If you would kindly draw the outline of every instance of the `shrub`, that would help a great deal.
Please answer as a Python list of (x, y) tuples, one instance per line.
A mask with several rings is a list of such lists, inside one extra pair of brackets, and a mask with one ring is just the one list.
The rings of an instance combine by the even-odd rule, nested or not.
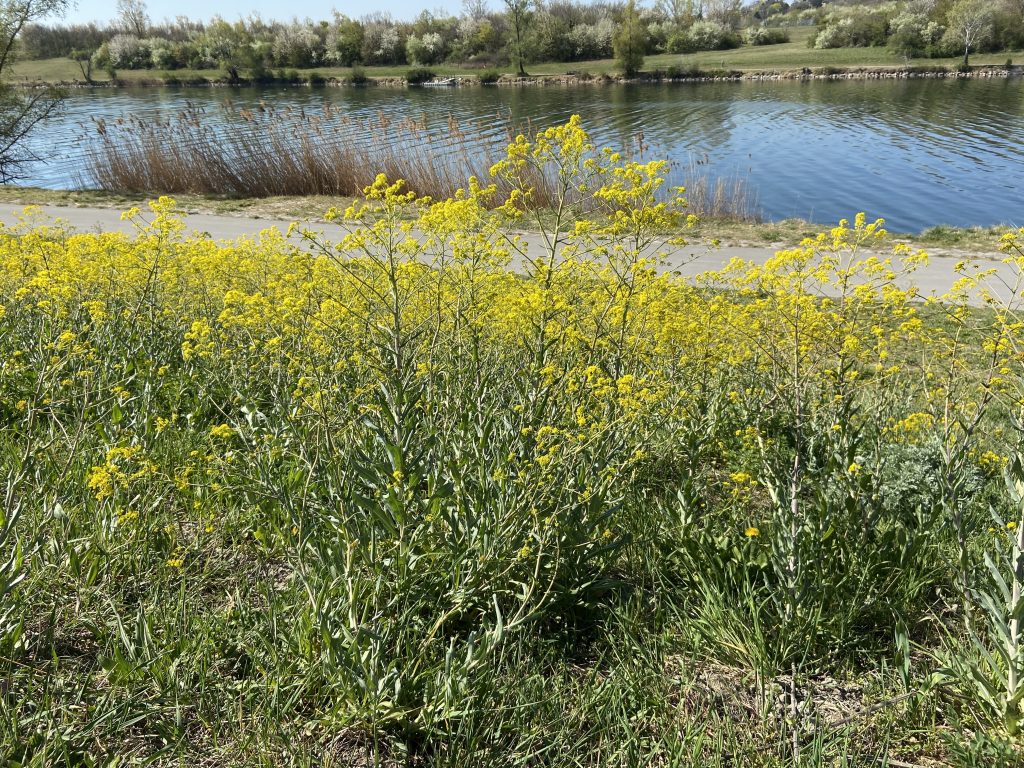
[(479, 79), (482, 84), (493, 84), (497, 83), (501, 76), (501, 72), (496, 69), (488, 69), (479, 74)]
[(702, 51), (733, 49), (739, 47), (741, 43), (739, 35), (728, 26), (712, 21), (698, 21), (685, 31), (679, 32), (670, 37), (667, 44), (670, 53), (688, 53)]
[(418, 65), (426, 65), (437, 64), (444, 60), (446, 49), (441, 34), (434, 32), (426, 32), (420, 37), (411, 34), (406, 40), (406, 57), (410, 63)]
[(944, 31), (943, 27), (930, 19), (925, 14), (905, 12), (894, 17), (890, 23), (890, 34), (888, 42), (890, 49), (899, 54), (909, 57), (927, 55), (941, 38)]
[(151, 65), (149, 41), (140, 39), (130, 34), (118, 34), (111, 38), (107, 44), (106, 54), (109, 58), (110, 63), (116, 68), (130, 69), (143, 68)]
[(704, 74), (699, 66), (670, 65), (665, 71), (665, 77), (669, 79), (694, 79), (702, 77)]
[(358, 65), (353, 65), (350, 74), (348, 78), (348, 82), (353, 85), (364, 85), (369, 81), (362, 66)]
[(150, 60), (148, 66), (160, 69), (170, 69), (177, 68), (180, 64), (178, 48), (170, 41), (166, 39), (154, 37), (143, 41), (148, 46), (150, 53)]
[(431, 80), (435, 77), (435, 73), (431, 69), (425, 68), (411, 68), (406, 73), (405, 78), (408, 84), (412, 85), (421, 84)]
[(300, 82), (301, 78), (299, 72), (296, 70), (286, 70), (283, 68), (279, 68), (274, 75), (274, 81), (285, 84), (296, 84)]
[(825, 25), (808, 42), (813, 48), (824, 49), (847, 47), (860, 47), (879, 46), (887, 44), (888, 16), (882, 11), (857, 7), (833, 11), (827, 16)]
[(601, 18), (596, 24), (579, 24), (573, 27), (568, 33), (568, 42), (571, 47), (572, 60), (583, 60), (607, 58), (613, 55), (613, 40), (615, 32), (615, 26), (612, 18)]
[(771, 28), (763, 26), (749, 27), (744, 34), (747, 45), (758, 46), (779, 44), (789, 42), (790, 38), (788, 30), (781, 28)]

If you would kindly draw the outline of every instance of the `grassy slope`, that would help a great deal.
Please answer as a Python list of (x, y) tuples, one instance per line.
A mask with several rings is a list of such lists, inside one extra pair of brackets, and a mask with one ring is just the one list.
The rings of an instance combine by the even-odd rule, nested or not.
[[(679, 66), (754, 71), (830, 67), (854, 68), (863, 67), (901, 67), (908, 64), (955, 67), (960, 62), (959, 58), (906, 60), (885, 48), (851, 48), (827, 50), (817, 50), (806, 47), (814, 27), (790, 29), (791, 42), (771, 46), (749, 47), (726, 51), (711, 51), (685, 55), (667, 54), (648, 56), (645, 60), (645, 70)], [(69, 59), (49, 59), (19, 62), (14, 71), (14, 80), (56, 82), (74, 82), (83, 80), (77, 64)], [(563, 74), (569, 71), (597, 74), (618, 72), (618, 67), (612, 58), (580, 62), (547, 62), (530, 65), (528, 69), (531, 75), (548, 75)], [(168, 72), (157, 70), (120, 70), (117, 77), (126, 81), (144, 80), (164, 77), (222, 79), (226, 74), (220, 69), (189, 70), (183, 69)], [(402, 77), (410, 67), (403, 66), (365, 67), (365, 74), (370, 77)], [(439, 75), (477, 75), (481, 69), (454, 65), (440, 65), (432, 68)], [(978, 64), (1002, 64), (1008, 59), (1007, 52), (973, 55), (972, 62)], [(347, 77), (352, 71), (347, 67), (324, 67), (302, 72), (315, 71), (326, 77)], [(94, 78), (98, 83), (108, 80), (104, 72), (96, 72)]]
[[(152, 312), (168, 319), (145, 353), (159, 367), (152, 404), (118, 384), (146, 394), (130, 356), (136, 343), (127, 320), (96, 337), (114, 339), (97, 365), (120, 387), (131, 406), (92, 416), (70, 480), (44, 474), (25, 496), (62, 499), (54, 514), (32, 507), (19, 523), (32, 539), (54, 543), (34, 548), (16, 607), (32, 620), (26, 631), (30, 650), (0, 661), (9, 692), (0, 728), (0, 762), (16, 764), (114, 764), (118, 758), (170, 765), (418, 766), (422, 768), (662, 766), (676, 768), (833, 768), (837, 766), (1019, 766), (1014, 753), (1000, 762), (970, 745), (957, 727), (958, 690), (914, 693), (936, 661), (916, 650), (909, 698), (889, 667), (888, 639), (859, 629), (860, 657), (840, 657), (801, 679), (800, 758), (788, 753), (785, 676), (759, 673), (728, 655), (730, 634), (752, 649), (774, 637), (744, 618), (746, 607), (705, 601), (691, 590), (682, 539), (660, 537), (675, 530), (671, 492), (686, 479), (685, 443), (634, 478), (622, 529), (636, 535), (623, 548), (614, 589), (567, 622), (561, 615), (510, 636), (500, 655), (484, 656), (457, 713), (428, 730), (412, 720), (413, 706), (400, 701), (389, 721), (347, 691), (357, 690), (317, 642), (322, 634), (298, 576), (312, 573), (317, 597), (337, 588), (329, 578), (336, 555), (315, 523), (322, 508), (299, 506), (298, 518), (311, 520), (308, 547), (300, 548), (288, 503), (242, 504), (246, 485), (261, 493), (271, 483), (291, 503), (284, 473), (236, 435), (213, 439), (215, 424), (271, 388), (257, 367), (251, 391), (233, 388), (249, 376), (218, 359), (201, 369), (183, 369), (181, 340), (192, 314)], [(86, 493), (80, 478), (109, 450), (107, 431), (141, 432), (171, 410), (182, 419), (151, 439), (153, 455), (171, 472), (197, 458), (196, 474), (173, 486), (161, 472), (136, 479), (137, 498), (157, 500), (133, 513)], [(695, 458), (699, 492), (716, 505), (724, 473), (746, 458), (739, 448), (721, 446)], [(406, 578), (446, 585), (444, 562), (431, 551)], [(22, 436), (21, 422), (5, 414), (13, 427), (0, 432), (0, 455), (12, 456), (35, 435)], [(402, 673), (414, 668), (411, 642), (384, 649)], [(0, 351), (28, 355), (35, 347), (13, 333), (0, 336)], [(0, 393), (17, 403), (32, 380), (8, 376)], [(428, 604), (425, 589), (411, 598), (413, 618), (429, 615), (447, 594)], [(761, 492), (737, 509), (738, 519), (769, 513)], [(935, 645), (936, 626), (908, 621), (917, 639)], [(854, 613), (862, 605), (845, 591), (827, 603)], [(250, 459), (278, 474), (254, 478), (238, 466)], [(747, 419), (739, 412), (712, 434), (732, 435)], [(741, 538), (724, 507), (715, 511), (721, 529)], [(735, 548), (737, 560), (755, 551), (757, 533)], [(423, 620), (385, 624), (390, 614), (377, 623), (412, 633)], [(239, 392), (224, 416), (220, 391)], [(930, 564), (940, 573), (942, 551), (929, 549)], [(58, 326), (34, 346), (63, 337)], [(449, 395), (443, 403), (455, 413), (462, 403)], [(380, 565), (387, 582), (399, 569)], [(950, 755), (954, 746), (980, 754)], [(236, 263), (231, 254), (222, 257), (226, 270)], [(223, 384), (221, 370), (236, 377)]]

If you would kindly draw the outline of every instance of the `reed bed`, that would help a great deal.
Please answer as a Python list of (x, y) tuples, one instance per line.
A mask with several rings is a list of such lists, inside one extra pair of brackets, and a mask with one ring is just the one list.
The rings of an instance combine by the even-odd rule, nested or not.
[[(235, 197), (253, 197), (322, 195), (357, 196), (382, 172), (389, 178), (402, 178), (415, 193), (438, 199), (453, 196), (469, 176), (489, 179), (489, 169), (505, 155), (506, 147), (516, 134), (534, 135), (532, 124), (518, 124), (505, 114), (467, 124), (451, 116), (445, 121), (431, 123), (426, 116), (393, 120), (382, 112), (372, 119), (356, 119), (327, 103), (317, 110), (290, 107), (279, 109), (263, 102), (254, 109), (238, 109), (229, 104), (215, 114), (193, 103), (170, 119), (153, 121), (131, 116), (112, 122), (93, 120), (94, 142), (88, 156), (81, 185), (114, 192), (225, 195)], [(718, 178), (692, 166), (682, 174), (673, 169), (673, 184), (686, 186), (690, 211), (704, 218), (756, 221), (756, 198), (746, 180), (740, 177)], [(544, 208), (558, 197), (556, 175), (550, 172), (532, 179), (534, 202)], [(499, 178), (497, 200), (509, 193)]]
[[(154, 122), (131, 116), (114, 122), (93, 121), (97, 140), (88, 156), (83, 184), (111, 191), (210, 194), (250, 197), (320, 195), (358, 196), (381, 172), (390, 178), (401, 178), (419, 195), (441, 198), (453, 195), (470, 175), (486, 179), (490, 168), (503, 154), (512, 130), (510, 123), (498, 122), (507, 128), (486, 134), (479, 123), (469, 132), (451, 116), (442, 126), (429, 126), (426, 116), (394, 120), (381, 113), (372, 119), (355, 119), (326, 103), (321, 111), (290, 108), (278, 109), (263, 103), (256, 109), (223, 108), (218, 116), (193, 103), (170, 119)], [(552, 194), (546, 179), (537, 178), (536, 193), (542, 203)]]
[(753, 222), (761, 220), (758, 197), (747, 178), (736, 173), (725, 176), (715, 176), (707, 172), (701, 173), (692, 166), (683, 181), (689, 208), (703, 218), (718, 220), (726, 219), (738, 221)]

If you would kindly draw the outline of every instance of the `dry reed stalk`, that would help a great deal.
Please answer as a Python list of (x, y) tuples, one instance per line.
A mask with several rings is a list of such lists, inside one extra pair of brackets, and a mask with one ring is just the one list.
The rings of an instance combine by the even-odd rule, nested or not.
[[(278, 108), (261, 102), (255, 109), (236, 109), (229, 103), (216, 118), (191, 102), (174, 118), (149, 123), (133, 116), (110, 123), (96, 121), (96, 141), (87, 159), (84, 184), (117, 192), (213, 194), (246, 197), (324, 195), (357, 196), (382, 172), (389, 178), (401, 178), (419, 195), (439, 199), (450, 197), (472, 176), (489, 181), (489, 168), (505, 155), (505, 148), (516, 132), (533, 133), (533, 125), (514, 126), (508, 119), (498, 118), (499, 129), (477, 123), (468, 130), (451, 115), (443, 128), (431, 128), (426, 114), (396, 120), (381, 112), (373, 119), (355, 120), (328, 103), (316, 110), (299, 107)], [(685, 186), (692, 211), (704, 217), (751, 219), (753, 207), (747, 182), (739, 177), (711, 180), (691, 167)], [(534, 177), (534, 203), (542, 207), (557, 196), (553, 178)], [(510, 190), (499, 188), (497, 200), (503, 199)]]

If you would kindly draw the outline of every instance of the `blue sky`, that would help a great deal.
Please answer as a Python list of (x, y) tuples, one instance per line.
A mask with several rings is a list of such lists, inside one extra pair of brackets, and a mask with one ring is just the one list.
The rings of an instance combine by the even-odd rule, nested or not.
[[(151, 20), (157, 22), (183, 15), (200, 20), (209, 20), (215, 13), (232, 22), (255, 11), (264, 19), (286, 21), (293, 17), (321, 19), (330, 18), (332, 9), (356, 18), (375, 11), (387, 12), (397, 19), (410, 20), (426, 9), (436, 12), (459, 13), (462, 7), (461, 0), (380, 0), (368, 3), (355, 0), (291, 0), (284, 2), (277, 0), (220, 0), (213, 2), (206, 0), (147, 0), (146, 4)], [(81, 0), (63, 18), (68, 23), (95, 21), (103, 22), (111, 20), (116, 14), (116, 0)]]

